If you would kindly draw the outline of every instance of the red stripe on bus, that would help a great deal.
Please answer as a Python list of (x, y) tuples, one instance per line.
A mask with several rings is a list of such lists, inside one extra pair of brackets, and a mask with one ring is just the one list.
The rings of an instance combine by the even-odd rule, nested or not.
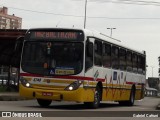
[[(137, 84), (134, 82), (126, 82), (126, 84)], [(136, 83), (139, 85), (144, 85), (144, 83)]]
[(126, 82), (126, 84), (136, 84), (133, 82)]
[(99, 81), (104, 82), (105, 80), (106, 79), (99, 78), (98, 77), (96, 81)]
[[(75, 76), (53, 76), (50, 78), (56, 78), (69, 79), (75, 79), (86, 80), (93, 81), (95, 80), (91, 77)], [(36, 74), (24, 73), (20, 73), (20, 76), (24, 76), (35, 77), (44, 77), (46, 76)], [(104, 82), (105, 80), (106, 79), (99, 78), (98, 77), (96, 81), (100, 81)]]

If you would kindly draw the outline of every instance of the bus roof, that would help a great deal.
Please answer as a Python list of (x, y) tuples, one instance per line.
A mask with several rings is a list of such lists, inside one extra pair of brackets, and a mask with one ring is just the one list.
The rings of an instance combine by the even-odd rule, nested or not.
[(116, 45), (120, 47), (125, 48), (132, 51), (140, 54), (145, 55), (145, 51), (143, 49), (142, 51), (134, 49), (134, 48), (129, 47), (126, 45), (122, 44), (121, 40), (116, 39), (106, 35), (100, 32), (93, 30), (91, 30), (83, 29), (84, 32), (86, 37), (88, 36), (92, 36), (96, 38), (100, 39), (109, 43)]
[(121, 40), (116, 39), (106, 35), (100, 32), (93, 30), (85, 29), (71, 28), (35, 28), (31, 29), (28, 29), (32, 31), (33, 29), (33, 31), (36, 30), (73, 30), (71, 31), (76, 30), (80, 31), (79, 30), (84, 32), (86, 38), (87, 37), (94, 37), (110, 43), (116, 45), (127, 49), (140, 54), (145, 55), (145, 51), (143, 49), (142, 51), (134, 49), (134, 48), (129, 47), (126, 45), (122, 44)]

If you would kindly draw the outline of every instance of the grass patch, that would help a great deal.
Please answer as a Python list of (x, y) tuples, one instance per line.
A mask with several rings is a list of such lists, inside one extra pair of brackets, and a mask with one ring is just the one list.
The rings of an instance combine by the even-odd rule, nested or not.
[(0, 86), (0, 92), (5, 92), (7, 88), (5, 87), (7, 86)]

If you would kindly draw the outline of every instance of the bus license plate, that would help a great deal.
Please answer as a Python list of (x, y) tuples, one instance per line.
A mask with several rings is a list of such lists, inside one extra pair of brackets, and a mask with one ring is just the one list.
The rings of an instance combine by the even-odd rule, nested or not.
[(42, 96), (53, 96), (53, 93), (51, 92), (42, 92)]

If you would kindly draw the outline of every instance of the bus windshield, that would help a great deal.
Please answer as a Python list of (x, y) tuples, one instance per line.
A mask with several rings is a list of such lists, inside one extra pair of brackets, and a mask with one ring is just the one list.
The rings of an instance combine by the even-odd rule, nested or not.
[(24, 48), (23, 53), (22, 60), (21, 64), (23, 71), (36, 74), (52, 76), (50, 75), (73, 75), (78, 74), (82, 71), (83, 65), (83, 48), (84, 46), (82, 42), (65, 42), (47, 41), (26, 41), (24, 44)]

